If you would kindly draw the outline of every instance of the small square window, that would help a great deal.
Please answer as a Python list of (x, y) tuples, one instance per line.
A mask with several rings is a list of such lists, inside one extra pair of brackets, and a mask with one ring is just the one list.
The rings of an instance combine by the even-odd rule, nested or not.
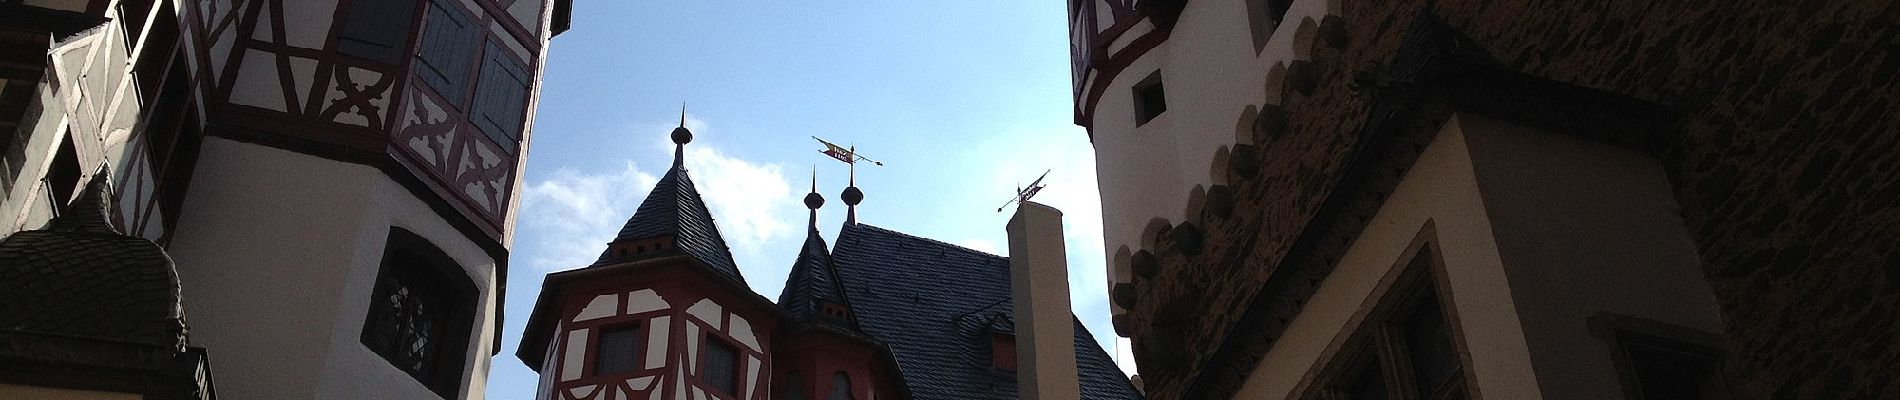
[(738, 352), (735, 347), (714, 336), (707, 335), (701, 361), (702, 369), (700, 379), (709, 386), (724, 394), (732, 395), (737, 393), (738, 381)]
[(641, 334), (638, 323), (604, 329), (595, 346), (595, 354), (594, 375), (607, 375), (623, 373), (633, 371), (637, 368), (636, 361), (640, 347)]
[(1159, 71), (1155, 71), (1138, 83), (1133, 88), (1136, 118), (1137, 126), (1144, 124), (1164, 113), (1167, 109), (1166, 101), (1161, 77)]

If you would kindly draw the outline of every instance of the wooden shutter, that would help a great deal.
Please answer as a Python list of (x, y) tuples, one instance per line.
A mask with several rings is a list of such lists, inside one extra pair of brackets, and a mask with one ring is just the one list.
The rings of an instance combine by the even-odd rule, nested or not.
[(399, 64), (408, 45), (416, 4), (415, 0), (355, 0), (349, 2), (349, 11), (345, 16), (344, 27), (338, 39), (338, 51), (344, 54), (390, 64)]
[(466, 103), (468, 80), (476, 55), (476, 47), (480, 40), (479, 31), (468, 14), (458, 6), (437, 1), (430, 1), (425, 19), (425, 25), (417, 63), (414, 68), (419, 78), (447, 100), (455, 109), (462, 110)]
[(477, 94), (470, 121), (484, 131), (490, 139), (511, 153), (516, 149), (524, 123), (530, 78), (525, 67), (510, 57), (508, 51), (490, 42), (487, 47), (477, 89)]

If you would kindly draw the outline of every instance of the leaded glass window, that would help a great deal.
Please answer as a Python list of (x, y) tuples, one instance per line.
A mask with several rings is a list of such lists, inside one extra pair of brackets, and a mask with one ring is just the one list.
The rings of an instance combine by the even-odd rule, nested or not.
[(392, 365), (445, 398), (452, 398), (459, 387), (466, 364), (466, 349), (472, 328), (473, 306), (476, 290), (466, 273), (446, 255), (423, 239), (405, 230), (393, 228), (368, 305), (368, 314), (361, 335), (361, 342)]

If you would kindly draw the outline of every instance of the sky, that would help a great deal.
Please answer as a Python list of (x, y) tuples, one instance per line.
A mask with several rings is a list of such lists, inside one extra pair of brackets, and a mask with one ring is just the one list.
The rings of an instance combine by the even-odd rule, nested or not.
[(862, 163), (855, 180), (866, 196), (858, 211), (858, 221), (1006, 256), (1005, 214), (996, 211), (1022, 185), (1048, 170), (1047, 187), (1034, 200), (1063, 210), (1073, 309), (1105, 349), (1115, 349), (1107, 302), (1101, 217), (1092, 150), (1084, 129), (1073, 124), (1065, 2), (1005, 0), (961, 2), (859, 1), (816, 2), (576, 0), (571, 30), (552, 40), (534, 123), (511, 252), (502, 351), (494, 360), (486, 390), (495, 399), (531, 399), (537, 376), (513, 356), (544, 275), (591, 264), (670, 164), (674, 153), (667, 134), (678, 123), (681, 104), (686, 103), (686, 124), (696, 135), (684, 158), (752, 290), (775, 300), (805, 235), (808, 214), (801, 202), (816, 172), (818, 191), (828, 200), (820, 215), (820, 231), (832, 242), (845, 213), (838, 195), (846, 185), (847, 166), (822, 155), (813, 135), (857, 148), (861, 154), (885, 163), (881, 168)]

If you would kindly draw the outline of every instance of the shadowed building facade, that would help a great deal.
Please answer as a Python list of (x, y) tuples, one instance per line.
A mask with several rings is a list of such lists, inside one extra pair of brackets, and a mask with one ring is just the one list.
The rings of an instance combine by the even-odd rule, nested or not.
[(1445, 398), (1576, 399), (1886, 398), (1900, 392), (1888, 373), (1900, 357), (1893, 334), (1900, 293), (1894, 238), (1900, 236), (1900, 218), (1890, 212), (1900, 181), (1882, 170), (1896, 164), (1893, 113), (1897, 5), (1887, 2), (1606, 2), (1270, 0), (1069, 1), (1076, 123), (1088, 128), (1096, 152), (1116, 332), (1130, 342), (1147, 395), (1157, 399)]

